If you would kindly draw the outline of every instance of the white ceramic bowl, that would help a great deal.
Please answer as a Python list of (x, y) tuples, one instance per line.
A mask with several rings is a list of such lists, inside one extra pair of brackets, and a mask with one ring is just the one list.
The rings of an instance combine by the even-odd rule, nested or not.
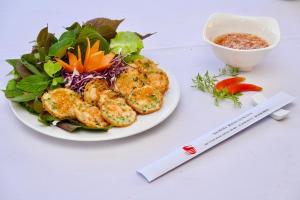
[[(251, 71), (253, 67), (259, 63), (280, 41), (280, 31), (278, 22), (274, 19), (269, 17), (264, 17), (242, 16), (235, 15), (222, 13), (215, 13), (209, 17), (203, 32), (203, 36), (204, 40), (210, 44), (216, 56), (220, 59), (225, 63), (234, 67), (238, 67), (242, 71)], [(266, 48), (254, 49), (248, 50), (244, 50), (234, 49), (215, 44), (213, 41), (216, 37), (229, 33), (247, 33), (256, 35), (266, 40), (270, 45)]]

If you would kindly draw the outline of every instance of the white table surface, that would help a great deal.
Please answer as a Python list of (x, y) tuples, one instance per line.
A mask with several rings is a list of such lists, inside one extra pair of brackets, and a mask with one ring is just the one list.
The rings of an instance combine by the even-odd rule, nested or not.
[[(82, 22), (93, 17), (104, 16), (114, 18), (126, 18), (125, 22), (120, 26), (120, 30), (132, 30), (144, 33), (159, 32), (145, 41), (145, 54), (173, 72), (180, 83), (182, 94), (180, 104), (174, 113), (162, 124), (140, 135), (110, 142), (71, 142), (48, 137), (31, 130), (20, 123), (9, 109), (7, 101), (2, 92), (0, 97), (1, 112), (0, 117), (1, 136), (0, 143), (0, 200), (41, 199), (45, 200), (60, 199), (226, 199), (300, 200), (300, 110), (299, 105), (300, 87), (298, 82), (300, 78), (300, 1), (263, 0), (259, 1), (156, 1), (86, 1), (18, 1), (0, 1), (0, 65), (0, 85), (3, 89), (8, 79), (5, 75), (10, 71), (10, 67), (4, 63), (4, 59), (16, 57), (30, 50), (29, 42), (34, 39), (39, 29), (48, 23), (50, 31), (58, 33), (63, 31), (62, 27), (70, 24), (75, 20)], [(215, 58), (208, 46), (203, 43), (201, 33), (206, 19), (212, 12), (227, 12), (248, 15), (264, 15), (274, 17), (280, 22), (282, 37), (281, 43), (253, 72), (244, 74), (248, 81), (265, 87), (263, 92), (267, 97), (280, 91), (286, 91), (298, 98), (294, 104), (288, 107), (291, 111), (289, 118), (281, 122), (268, 118), (199, 157), (149, 184), (140, 176), (134, 170), (164, 155), (176, 147), (197, 137), (206, 131), (239, 114), (251, 107), (250, 98), (253, 93), (247, 93), (242, 97), (243, 105), (242, 109), (236, 109), (228, 102), (221, 103), (221, 107), (215, 107), (210, 96), (191, 88), (191, 78), (199, 72), (209, 71), (214, 72), (223, 64)]]

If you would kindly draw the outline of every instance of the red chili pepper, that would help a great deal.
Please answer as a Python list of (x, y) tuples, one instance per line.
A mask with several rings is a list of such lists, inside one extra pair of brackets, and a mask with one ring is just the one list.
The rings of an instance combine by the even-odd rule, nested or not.
[(230, 85), (236, 84), (241, 82), (245, 80), (245, 78), (243, 77), (232, 77), (234, 78), (229, 78), (222, 80), (217, 83), (215, 87), (218, 91), (223, 89), (229, 86)]
[(183, 149), (186, 153), (191, 154), (195, 154), (197, 151), (193, 146), (189, 145), (188, 146), (184, 146)]
[(228, 93), (232, 95), (233, 94), (241, 92), (250, 91), (261, 91), (262, 89), (262, 87), (252, 84), (242, 83), (240, 84), (229, 85), (227, 88), (228, 92)]

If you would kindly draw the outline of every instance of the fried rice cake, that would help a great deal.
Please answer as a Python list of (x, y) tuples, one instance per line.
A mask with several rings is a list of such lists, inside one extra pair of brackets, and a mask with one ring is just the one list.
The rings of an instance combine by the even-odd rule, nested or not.
[(93, 105), (97, 105), (99, 98), (100, 95), (102, 91), (109, 89), (109, 87), (106, 81), (107, 80), (101, 79), (95, 79), (87, 83), (84, 89), (84, 93), (83, 95), (84, 101)]
[(132, 67), (128, 67), (127, 71), (124, 72), (120, 74), (116, 81), (115, 88), (116, 91), (120, 93), (121, 93), (122, 96), (127, 97), (128, 97), (133, 89), (138, 88), (143, 86), (143, 76), (138, 70), (138, 69)]
[(112, 125), (116, 127), (125, 127), (130, 125), (135, 122), (136, 118), (136, 112), (126, 103), (125, 99), (121, 98), (118, 98), (114, 99), (109, 99), (105, 101), (101, 107), (101, 113), (103, 118)]
[(75, 111), (74, 109), (77, 102), (78, 101), (80, 101), (80, 97), (78, 93), (77, 93), (72, 90), (65, 88), (59, 88), (47, 92), (42, 95), (41, 99), (43, 106), (44, 109), (52, 115), (58, 118), (59, 119), (65, 119), (69, 118), (73, 119), (77, 116), (75, 116)]
[(101, 112), (99, 108), (88, 103), (81, 101), (76, 104), (75, 110), (75, 114), (78, 121), (79, 121), (88, 127), (93, 128), (105, 128), (109, 126), (109, 125), (103, 118), (101, 114)]
[(163, 96), (160, 92), (160, 91), (149, 85), (142, 86), (144, 87), (134, 89), (130, 95), (127, 99), (127, 103), (136, 111), (141, 114), (148, 114), (154, 112), (158, 110), (162, 107), (163, 101)]

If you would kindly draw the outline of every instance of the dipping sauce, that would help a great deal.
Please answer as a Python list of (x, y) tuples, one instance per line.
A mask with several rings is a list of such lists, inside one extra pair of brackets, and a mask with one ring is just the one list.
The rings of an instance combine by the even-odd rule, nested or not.
[(243, 33), (229, 33), (227, 34), (221, 35), (217, 37), (214, 41), (216, 44), (224, 46), (230, 48), (244, 50), (254, 49), (265, 48), (269, 46), (268, 42), (265, 40), (253, 34)]

